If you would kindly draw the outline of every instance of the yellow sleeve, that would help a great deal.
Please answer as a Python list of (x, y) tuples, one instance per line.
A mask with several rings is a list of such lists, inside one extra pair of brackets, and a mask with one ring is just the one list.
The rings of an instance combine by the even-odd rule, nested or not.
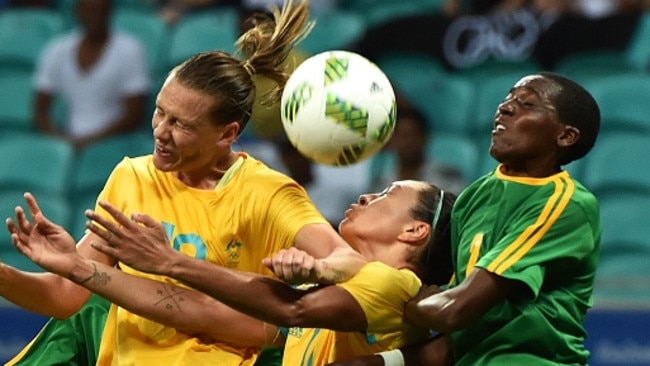
[(350, 293), (362, 308), (366, 316), (368, 325), (367, 332), (374, 333), (385, 333), (399, 330), (403, 328), (403, 316), (405, 303), (417, 294), (422, 285), (420, 279), (412, 272), (408, 270), (399, 270), (379, 262), (369, 262), (355, 276), (348, 281), (338, 285)]

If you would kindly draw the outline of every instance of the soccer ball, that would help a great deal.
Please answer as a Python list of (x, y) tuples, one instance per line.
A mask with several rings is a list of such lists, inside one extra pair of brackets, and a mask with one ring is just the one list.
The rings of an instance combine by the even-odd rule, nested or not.
[(291, 75), (284, 89), (281, 99), (281, 118), (288, 139), (300, 153), (315, 162), (326, 165), (339, 166), (354, 164), (371, 156), (380, 150), (392, 135), (396, 118), (396, 105), (394, 91), (386, 75), (373, 63), (359, 54), (347, 51), (328, 51), (312, 56), (299, 65)]

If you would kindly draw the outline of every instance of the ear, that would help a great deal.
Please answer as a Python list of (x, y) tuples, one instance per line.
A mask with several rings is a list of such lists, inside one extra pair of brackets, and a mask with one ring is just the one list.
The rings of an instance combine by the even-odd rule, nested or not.
[(224, 128), (223, 132), (222, 139), (231, 144), (235, 142), (238, 137), (239, 133), (241, 127), (238, 121), (234, 121), (225, 125)]
[(579, 140), (580, 136), (580, 131), (576, 127), (569, 125), (564, 125), (563, 131), (558, 137), (557, 142), (560, 147), (568, 147), (573, 145)]
[(398, 235), (398, 239), (403, 242), (415, 245), (419, 245), (423, 242), (426, 242), (426, 238), (430, 235), (431, 229), (431, 225), (422, 221), (414, 220), (405, 225), (403, 231)]

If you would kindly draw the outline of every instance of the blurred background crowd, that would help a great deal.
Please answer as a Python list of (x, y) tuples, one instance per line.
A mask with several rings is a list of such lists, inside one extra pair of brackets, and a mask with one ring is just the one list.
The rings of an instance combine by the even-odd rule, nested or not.
[[(295, 151), (283, 135), (278, 106), (255, 107), (252, 122), (239, 141), (240, 148), (291, 176), (304, 186), (330, 222), (336, 224), (347, 206), (362, 192), (381, 189), (396, 179), (426, 179), (458, 194), (471, 181), (497, 167), (488, 152), (493, 114), (510, 87), (521, 76), (539, 70), (557, 71), (583, 84), (599, 102), (603, 117), (601, 134), (592, 154), (566, 169), (599, 197), (604, 228), (595, 306), (650, 308), (650, 121), (650, 0), (312, 0), (313, 31), (286, 62), (289, 70), (308, 57), (325, 50), (342, 49), (356, 51), (377, 63), (391, 79), (398, 96), (398, 121), (392, 138), (382, 152), (366, 161), (347, 167), (329, 167), (311, 163)], [(84, 232), (84, 208), (94, 207), (94, 201), (111, 169), (123, 157), (151, 153), (150, 119), (157, 92), (169, 69), (196, 52), (214, 49), (233, 51), (235, 40), (248, 25), (248, 15), (280, 3), (276, 0), (0, 0), (0, 215), (10, 217), (26, 189), (35, 193), (47, 214), (79, 236)], [(15, 252), (6, 233), (0, 236), (0, 259), (22, 268), (39, 270)], [(261, 96), (271, 81), (258, 79)]]

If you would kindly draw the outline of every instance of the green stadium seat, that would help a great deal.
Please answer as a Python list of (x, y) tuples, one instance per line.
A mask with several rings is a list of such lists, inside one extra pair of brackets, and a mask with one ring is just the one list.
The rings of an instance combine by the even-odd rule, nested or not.
[(139, 133), (131, 133), (133, 134), (120, 135), (116, 136), (96, 142), (82, 150), (76, 155), (75, 162), (75, 168), (72, 173), (71, 182), (70, 195), (73, 205), (76, 197), (90, 194), (96, 196), (101, 190), (114, 167), (126, 156), (133, 157), (153, 153), (153, 138), (151, 134)]
[(315, 54), (332, 50), (350, 50), (352, 45), (364, 35), (366, 25), (365, 20), (355, 12), (338, 11), (334, 12), (325, 12), (314, 16), (315, 24), (313, 29), (308, 35), (296, 48), (309, 54)]
[(10, 72), (6, 70), (0, 70), (0, 127), (3, 131), (34, 132), (33, 113), (34, 91), (32, 83), (32, 72), (24, 70), (14, 70)]
[(558, 62), (554, 69), (557, 72), (573, 79), (583, 84), (591, 82), (593, 80), (597, 80), (604, 76), (624, 74), (637, 74), (643, 70), (627, 61), (623, 52), (611, 51), (584, 51), (571, 54)]
[(648, 264), (650, 259), (650, 225), (646, 222), (650, 214), (650, 194), (643, 194), (619, 192), (613, 194), (603, 195), (599, 198), (601, 215), (601, 220), (603, 227), (600, 258), (594, 295), (596, 303), (621, 302), (633, 305), (646, 304), (650, 301), (650, 268)]
[(67, 194), (74, 155), (74, 148), (67, 141), (49, 136), (31, 133), (4, 134), (0, 140), (0, 185), (0, 189), (16, 189), (24, 191), (31, 191), (36, 194), (55, 195), (63, 195)]
[(239, 14), (235, 9), (227, 8), (221, 8), (216, 10), (194, 13), (184, 15), (171, 31), (169, 47), (169, 56), (168, 60), (170, 69), (199, 52), (215, 50), (221, 50), (230, 53), (234, 52), (235, 48), (235, 43), (239, 36)]
[(470, 134), (473, 129), (474, 110), (476, 98), (476, 89), (474, 85), (468, 78), (447, 73), (439, 62), (429, 57), (414, 55), (393, 55), (383, 57), (376, 61), (378, 65), (390, 79), (397, 93), (402, 95), (424, 113), (428, 121), (436, 132), (462, 134)]
[(650, 158), (650, 134), (626, 133), (605, 133), (600, 135), (598, 140), (592, 151), (584, 158), (583, 167), (583, 184), (598, 196), (612, 192), (616, 193), (624, 191), (650, 192)]
[(155, 12), (134, 8), (120, 8), (115, 11), (113, 18), (114, 25), (119, 29), (136, 37), (141, 41), (146, 50), (148, 63), (154, 83), (159, 82), (168, 71), (169, 64), (167, 60), (168, 54), (168, 50), (169, 30), (167, 25), (160, 15)]
[(599, 104), (601, 112), (601, 129), (605, 132), (609, 131), (620, 132), (627, 131), (631, 132), (650, 133), (650, 104), (647, 99), (650, 94), (650, 75), (640, 72), (622, 73), (605, 76), (586, 82), (585, 86), (591, 93)]
[(637, 24), (637, 28), (624, 52), (627, 62), (639, 69), (646, 70), (650, 67), (650, 42), (647, 41), (650, 39), (650, 10), (645, 10), (642, 14)]
[(514, 75), (520, 77), (540, 71), (541, 67), (537, 62), (530, 58), (518, 60), (507, 60), (489, 59), (476, 65), (464, 68), (458, 71), (461, 75), (465, 76), (479, 83), (480, 83), (484, 77), (490, 79), (500, 75)]
[(444, 133), (434, 133), (430, 141), (428, 152), (432, 159), (457, 168), (462, 174), (465, 182), (469, 183), (476, 178), (475, 174), (479, 161), (479, 153), (478, 148), (472, 139), (467, 136), (462, 134)]
[(61, 34), (65, 29), (64, 19), (58, 11), (53, 10), (30, 8), (9, 8), (0, 12), (0, 64), (3, 69), (11, 68), (32, 71), (35, 66), (42, 51), (51, 38)]
[[(34, 194), (40, 208), (46, 217), (55, 223), (63, 226), (67, 228), (70, 222), (71, 209), (66, 196), (57, 194)], [(24, 270), (35, 271), (42, 271), (42, 269), (18, 252), (12, 245), (10, 236), (5, 229), (0, 236), (0, 260), (10, 265)], [(15, 218), (15, 207), (19, 205), (27, 210), (26, 204), (23, 195), (25, 191), (20, 189), (0, 189), (0, 214), (3, 218), (10, 217)]]
[(369, 7), (363, 14), (369, 26), (375, 26), (392, 20), (393, 19), (423, 14), (424, 13), (437, 13), (441, 11), (442, 1), (424, 0), (416, 0), (414, 1), (395, 1), (387, 2)]
[(644, 193), (627, 193), (622, 191), (612, 194), (604, 194), (599, 197), (601, 219), (603, 227), (601, 246), (601, 250), (604, 257), (611, 256), (615, 256), (621, 252), (626, 251), (637, 252), (641, 254), (645, 253), (650, 260), (650, 225), (646, 222), (650, 216), (650, 194)]
[(100, 191), (94, 192), (89, 191), (87, 192), (80, 192), (72, 194), (70, 198), (71, 213), (68, 230), (69, 232), (77, 241), (81, 239), (85, 233), (86, 229), (85, 225), (88, 220), (85, 215), (85, 211), (89, 209), (94, 210), (99, 192)]

